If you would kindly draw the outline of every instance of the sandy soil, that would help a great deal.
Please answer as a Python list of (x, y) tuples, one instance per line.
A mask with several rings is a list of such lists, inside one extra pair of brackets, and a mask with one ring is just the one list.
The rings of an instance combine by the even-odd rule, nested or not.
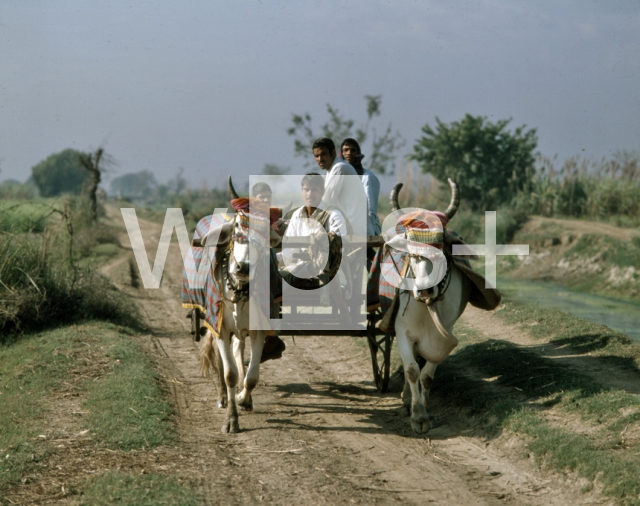
[[(380, 395), (373, 385), (368, 348), (363, 341), (349, 337), (286, 338), (287, 349), (281, 359), (262, 364), (260, 382), (254, 394), (254, 413), (240, 415), (241, 434), (225, 435), (220, 433), (224, 412), (216, 408), (215, 384), (199, 375), (197, 346), (192, 339), (180, 298), (181, 260), (177, 244), (172, 244), (160, 290), (148, 290), (137, 286), (130, 251), (103, 268), (103, 272), (136, 300), (151, 331), (145, 339), (175, 405), (179, 445), (126, 454), (97, 449), (77, 436), (56, 452), (55, 460), (30, 477), (32, 494), (15, 494), (15, 503), (76, 503), (78, 499), (60, 487), (78, 485), (92, 473), (112, 468), (134, 473), (153, 472), (170, 474), (202, 492), (206, 504), (247, 504), (255, 502), (274, 504), (446, 504), (450, 505), (487, 504), (564, 505), (576, 502), (577, 484), (569, 478), (543, 474), (523, 456), (522, 442), (502, 436), (487, 440), (476, 422), (450, 410), (438, 409), (438, 399), (433, 399), (438, 426), (426, 436), (414, 435), (408, 420), (399, 416), (399, 393)], [(477, 311), (468, 311), (464, 316), (467, 323), (512, 340), (516, 331)], [(64, 419), (64, 434), (79, 434), (81, 427), (73, 418), (73, 395), (66, 405), (59, 405), (57, 412)], [(161, 225), (140, 220), (149, 256), (154, 258)], [(596, 493), (578, 495), (583, 504), (607, 504)], [(109, 216), (122, 224), (119, 210), (109, 208)], [(122, 245), (129, 248), (128, 237), (123, 233)]]

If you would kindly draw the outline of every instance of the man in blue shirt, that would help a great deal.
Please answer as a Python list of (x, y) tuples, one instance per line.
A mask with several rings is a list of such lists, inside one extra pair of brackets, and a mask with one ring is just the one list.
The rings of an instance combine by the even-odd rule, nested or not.
[(352, 138), (347, 138), (342, 142), (341, 149), (342, 158), (352, 166), (360, 177), (362, 181), (366, 196), (367, 202), (367, 235), (371, 236), (380, 235), (381, 228), (377, 213), (379, 192), (380, 190), (380, 183), (377, 176), (363, 166), (361, 160), (365, 157), (361, 153), (360, 147), (357, 141)]

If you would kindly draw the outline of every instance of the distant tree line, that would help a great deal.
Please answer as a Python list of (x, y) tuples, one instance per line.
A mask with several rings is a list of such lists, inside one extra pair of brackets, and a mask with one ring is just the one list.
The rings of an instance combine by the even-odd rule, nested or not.
[[(426, 124), (407, 158), (416, 163), (423, 172), (430, 174), (446, 188), (447, 177), (455, 180), (461, 190), (463, 205), (475, 212), (508, 207), (512, 211), (533, 214), (596, 217), (619, 215), (640, 216), (640, 156), (636, 153), (620, 152), (612, 160), (596, 163), (570, 159), (559, 169), (536, 152), (538, 140), (536, 129), (528, 129), (526, 125), (510, 128), (511, 120), (505, 119), (492, 122), (485, 117), (467, 114), (461, 119), (448, 124), (435, 117), (435, 125)], [(345, 137), (354, 137), (362, 144), (366, 167), (380, 174), (392, 174), (404, 141), (389, 122), (380, 132), (373, 126), (375, 119), (381, 115), (382, 96), (367, 95), (364, 119), (359, 123), (342, 115), (336, 108), (327, 103), (328, 120), (314, 129), (310, 113), (293, 114), (287, 133), (294, 138), (293, 153), (305, 159), (305, 165), (314, 167), (311, 145), (316, 138), (323, 136), (331, 137), (338, 145)], [(215, 207), (224, 207), (228, 203), (224, 189), (190, 190), (181, 171), (166, 184), (159, 184), (152, 172), (146, 170), (124, 174), (111, 181), (109, 194), (151, 206), (178, 205), (193, 212), (194, 216)], [(100, 163), (99, 150), (92, 154), (67, 149), (50, 156), (32, 168), (31, 182), (43, 197), (51, 197), (66, 193), (77, 194), (97, 188), (95, 167)], [(281, 175), (291, 172), (291, 168), (266, 162), (263, 170), (264, 174)], [(0, 186), (0, 193), (23, 191), (26, 196), (30, 190), (6, 183)]]

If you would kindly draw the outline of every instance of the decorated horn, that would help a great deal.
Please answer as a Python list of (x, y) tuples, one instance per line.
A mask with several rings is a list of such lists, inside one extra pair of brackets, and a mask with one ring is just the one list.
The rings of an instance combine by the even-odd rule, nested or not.
[(403, 183), (399, 183), (395, 185), (390, 194), (390, 207), (392, 212), (395, 211), (399, 210), (400, 208), (398, 201), (398, 196), (400, 189), (403, 187)]
[(229, 174), (228, 181), (228, 189), (229, 197), (232, 199), (236, 199), (240, 198), (235, 189), (232, 182), (232, 178)]
[(449, 205), (444, 213), (449, 220), (455, 215), (458, 209), (460, 202), (460, 191), (457, 185), (452, 179), (448, 178), (448, 181), (451, 188), (452, 197)]

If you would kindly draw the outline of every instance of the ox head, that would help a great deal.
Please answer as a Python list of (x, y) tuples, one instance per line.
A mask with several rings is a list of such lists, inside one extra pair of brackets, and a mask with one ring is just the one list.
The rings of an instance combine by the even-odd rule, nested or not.
[[(230, 175), (228, 181), (228, 188), (232, 203), (237, 210), (233, 220), (222, 224), (209, 230), (208, 234), (202, 239), (203, 246), (222, 246), (229, 247), (231, 251), (229, 263), (229, 274), (242, 284), (249, 282), (251, 270), (251, 264), (256, 262), (260, 255), (268, 253), (269, 248), (277, 246), (281, 240), (280, 236), (271, 229), (268, 215), (249, 208), (249, 200), (240, 198), (235, 190)], [(237, 202), (247, 200), (240, 205)]]
[[(407, 215), (404, 224), (406, 228), (403, 237), (398, 239), (404, 244), (403, 249), (409, 253), (409, 264), (407, 276), (413, 279), (412, 293), (417, 301), (432, 303), (440, 296), (438, 284), (446, 275), (447, 263), (442, 252), (442, 247), (444, 243), (444, 227), (457, 211), (460, 203), (460, 192), (454, 181), (448, 179), (452, 194), (450, 203), (444, 213), (426, 211), (422, 212), (415, 212)], [(400, 183), (395, 186), (390, 195), (390, 206), (392, 211), (397, 211), (401, 208), (398, 203), (398, 194), (403, 185)]]

